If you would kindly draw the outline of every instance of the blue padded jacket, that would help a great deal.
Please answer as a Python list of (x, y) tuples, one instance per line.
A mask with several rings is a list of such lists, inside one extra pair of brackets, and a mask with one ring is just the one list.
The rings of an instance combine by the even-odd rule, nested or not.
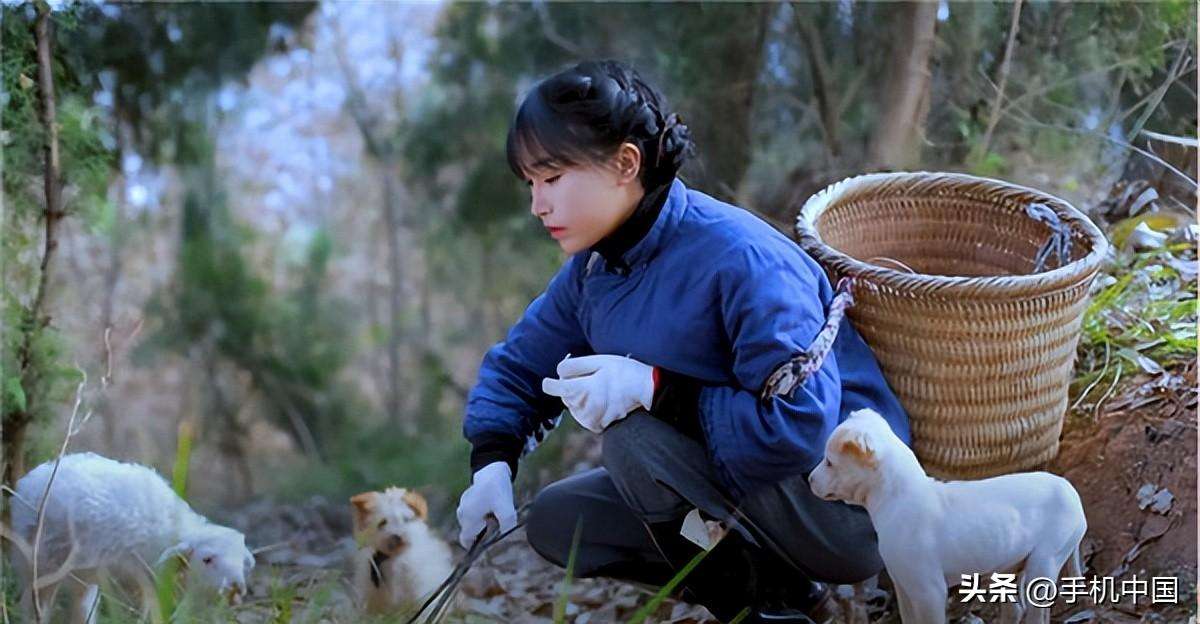
[(467, 403), (463, 434), (473, 444), (472, 469), (503, 459), (515, 468), (517, 457), (532, 450), (559, 421), (564, 407), (559, 399), (541, 392), (541, 379), (556, 376), (556, 366), (566, 355), (619, 354), (700, 381), (696, 417), (714, 467), (731, 495), (739, 499), (760, 486), (813, 470), (823, 457), (824, 446), (833, 429), (853, 411), (867, 406), (881, 413), (905, 444), (912, 444), (908, 417), (884, 378), (873, 354), (847, 318), (842, 321), (832, 350), (819, 371), (791, 393), (762, 402), (758, 395), (770, 373), (808, 346), (823, 324), (834, 293), (823, 269), (794, 242), (752, 213), (688, 188), (676, 178), (646, 232), (621, 255), (625, 270), (611, 271), (610, 260), (589, 249), (571, 256), (500, 343), (488, 350)]

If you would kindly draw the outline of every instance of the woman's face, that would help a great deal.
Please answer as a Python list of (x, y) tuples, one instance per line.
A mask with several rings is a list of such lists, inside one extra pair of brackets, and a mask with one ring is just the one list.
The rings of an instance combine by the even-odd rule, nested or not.
[(644, 192), (636, 176), (639, 153), (636, 147), (626, 143), (633, 151), (632, 162), (623, 146), (610, 166), (592, 165), (577, 165), (561, 168), (540, 168), (528, 178), (531, 194), (531, 212), (547, 229), (548, 234), (557, 241), (561, 249), (569, 255), (589, 248), (613, 231), (630, 216)]

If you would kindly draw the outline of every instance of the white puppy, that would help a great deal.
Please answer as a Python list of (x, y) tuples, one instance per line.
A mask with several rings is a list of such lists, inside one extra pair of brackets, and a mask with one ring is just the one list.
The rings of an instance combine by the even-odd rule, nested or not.
[(877, 533), (881, 556), (895, 586), (903, 623), (938, 624), (946, 622), (948, 588), (960, 583), (964, 574), (980, 573), (980, 586), (986, 590), (992, 572), (1017, 573), (1018, 602), (1011, 613), (1031, 621), (1049, 622), (1049, 607), (1026, 610), (1023, 599), (1026, 580), (1038, 577), (1055, 578), (1069, 559), (1075, 576), (1081, 575), (1078, 548), (1087, 526), (1079, 495), (1066, 479), (1044, 472), (1013, 474), (976, 481), (942, 482), (926, 475), (912, 451), (894, 433), (880, 414), (865, 408), (854, 412), (835, 429), (826, 444), (825, 459), (808, 478), (814, 494), (826, 500), (840, 500), (866, 507)]

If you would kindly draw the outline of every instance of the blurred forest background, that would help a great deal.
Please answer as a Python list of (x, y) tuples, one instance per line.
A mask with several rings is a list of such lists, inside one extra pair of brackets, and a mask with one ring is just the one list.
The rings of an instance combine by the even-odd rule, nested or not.
[[(267, 500), (299, 505), (320, 494), (338, 511), (348, 495), (393, 484), (419, 487), (430, 497), (435, 523), (449, 531), (454, 503), (469, 478), (461, 410), (482, 358), (565, 259), (528, 212), (528, 192), (506, 169), (504, 135), (520, 97), (537, 79), (580, 60), (610, 57), (628, 61), (662, 90), (693, 131), (699, 155), (681, 174), (689, 186), (754, 210), (786, 231), (806, 197), (842, 177), (877, 170), (949, 170), (1002, 178), (1063, 196), (1108, 228), (1116, 248), (1086, 325), (1072, 407), (1091, 422), (1104, 402), (1163, 374), (1195, 386), (1195, 245), (1196, 4), (1182, 0), (1147, 3), (992, 2), (679, 4), (441, 3), (4, 4), (2, 9), (3, 311), (2, 403), (5, 483), (57, 452), (73, 418), (71, 448), (149, 464), (169, 475), (181, 433), (194, 436), (189, 500), (218, 519)], [(595, 460), (591, 441), (568, 420), (521, 475), (520, 494)], [(43, 145), (56, 144), (57, 164), (49, 165)], [(53, 83), (53, 112), (43, 116), (49, 83)], [(48, 34), (39, 59), (39, 20)]]

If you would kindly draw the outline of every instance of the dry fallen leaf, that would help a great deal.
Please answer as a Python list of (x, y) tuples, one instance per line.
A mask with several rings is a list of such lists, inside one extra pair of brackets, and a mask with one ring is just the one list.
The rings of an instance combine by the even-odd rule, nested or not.
[(1148, 507), (1153, 511), (1160, 514), (1166, 514), (1171, 508), (1174, 498), (1173, 494), (1166, 488), (1159, 489), (1155, 484), (1149, 483), (1145, 483), (1138, 491), (1136, 495), (1139, 509), (1145, 509)]
[(1154, 495), (1157, 490), (1157, 485), (1150, 483), (1144, 483), (1139, 489), (1136, 494), (1139, 509), (1144, 509), (1149, 506)]
[(1168, 237), (1167, 233), (1154, 230), (1144, 221), (1137, 224), (1125, 241), (1129, 247), (1135, 250), (1148, 250), (1161, 248), (1165, 243)]
[(1171, 508), (1174, 498), (1167, 488), (1163, 488), (1152, 497), (1150, 505), (1150, 509), (1157, 513), (1165, 515)]

